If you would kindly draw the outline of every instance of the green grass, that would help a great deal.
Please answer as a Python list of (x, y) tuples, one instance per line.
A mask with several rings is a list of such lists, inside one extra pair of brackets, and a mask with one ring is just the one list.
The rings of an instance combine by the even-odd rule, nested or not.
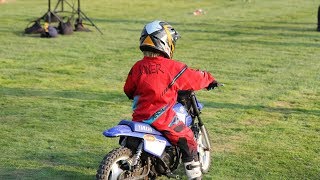
[[(154, 1), (140, 0), (123, 1), (107, 0), (83, 1), (83, 10), (105, 34), (101, 35), (90, 25), (91, 33), (77, 32), (70, 36), (60, 36), (54, 39), (42, 39), (36, 36), (23, 35), (23, 30), (30, 21), (44, 14), (47, 8), (47, 1), (17, 0), (0, 5), (0, 150), (0, 179), (94, 179), (95, 172), (104, 155), (118, 145), (116, 140), (103, 138), (102, 131), (131, 116), (131, 104), (122, 91), (126, 75), (135, 61), (142, 57), (138, 47), (138, 41), (142, 27), (147, 23), (155, 19), (162, 19), (171, 23), (183, 37), (178, 42), (174, 58), (187, 63), (190, 67), (208, 70), (221, 82), (227, 85), (213, 92), (199, 91), (198, 97), (205, 105), (202, 115), (210, 134), (213, 146), (212, 157), (212, 169), (203, 179), (320, 179), (320, 33), (316, 31), (318, 2), (314, 0), (305, 1), (295, 0), (185, 0), (158, 0)], [(205, 10), (207, 14), (193, 17), (192, 12), (199, 8)]]

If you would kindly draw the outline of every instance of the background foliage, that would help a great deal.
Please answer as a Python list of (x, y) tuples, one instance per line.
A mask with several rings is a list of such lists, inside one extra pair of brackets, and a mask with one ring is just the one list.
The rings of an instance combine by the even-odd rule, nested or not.
[[(213, 145), (212, 160), (212, 168), (204, 179), (319, 179), (320, 175), (320, 73), (320, 33), (315, 31), (317, 9), (320, 3), (315, 0), (302, 1), (298, 0), (174, 0), (108, 0), (82, 1), (82, 9), (105, 34), (101, 35), (92, 27), (87, 25), (93, 32), (77, 32), (70, 36), (60, 36), (54, 39), (43, 39), (35, 35), (24, 35), (23, 31), (29, 22), (44, 14), (47, 8), (47, 1), (33, 0), (16, 0), (0, 5), (0, 133), (0, 179), (93, 179), (97, 168), (103, 156), (113, 148), (118, 146), (115, 139), (103, 138), (102, 131), (114, 125), (121, 119), (129, 119), (131, 115), (131, 104), (122, 91), (125, 78), (132, 64), (142, 56), (138, 48), (138, 41), (142, 27), (151, 20), (160, 19), (170, 22), (182, 36), (178, 43), (174, 58), (183, 61), (191, 67), (209, 71), (227, 86), (211, 92), (198, 91), (199, 98), (204, 103), (203, 118), (210, 133)], [(192, 12), (201, 7), (206, 13), (195, 17)]]

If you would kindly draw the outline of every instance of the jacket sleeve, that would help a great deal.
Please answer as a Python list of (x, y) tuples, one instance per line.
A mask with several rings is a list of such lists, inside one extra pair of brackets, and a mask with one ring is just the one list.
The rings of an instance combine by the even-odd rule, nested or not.
[(207, 88), (210, 83), (216, 80), (215, 79), (215, 78), (209, 73), (205, 71), (196, 70), (189, 68), (188, 67), (177, 81), (178, 89), (179, 90), (199, 90), (205, 88)]
[(136, 88), (135, 83), (133, 79), (133, 68), (132, 68), (129, 73), (126, 80), (124, 87), (124, 91), (127, 96), (129, 99), (133, 99), (134, 93)]

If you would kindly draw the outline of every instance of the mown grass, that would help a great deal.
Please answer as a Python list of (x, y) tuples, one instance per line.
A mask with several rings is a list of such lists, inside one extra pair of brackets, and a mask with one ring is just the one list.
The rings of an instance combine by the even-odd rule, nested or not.
[[(130, 118), (131, 104), (122, 91), (125, 78), (132, 64), (142, 56), (138, 48), (139, 35), (144, 24), (155, 19), (162, 19), (172, 23), (182, 36), (178, 43), (174, 58), (183, 61), (191, 67), (207, 70), (227, 86), (212, 92), (198, 91), (199, 98), (205, 105), (202, 116), (210, 133), (213, 146), (211, 171), (203, 178), (208, 179), (319, 179), (320, 175), (320, 87), (320, 55), (319, 32), (315, 31), (318, 2), (312, 0), (303, 2), (296, 0), (231, 0), (203, 1), (187, 0), (143, 1), (133, 0), (129, 1), (99, 0), (82, 3), (83, 10), (105, 34), (101, 35), (93, 27), (87, 26), (94, 32), (86, 33), (77, 32), (70, 36), (60, 36), (55, 39), (44, 39), (34, 36), (24, 35), (23, 31), (29, 21), (41, 16), (47, 9), (47, 1), (16, 0), (0, 6), (0, 132), (0, 179), (93, 179), (100, 161), (105, 154), (118, 145), (115, 139), (106, 139), (101, 134), (103, 130), (114, 125), (121, 119)], [(201, 16), (193, 16), (192, 12), (200, 7), (207, 12)]]

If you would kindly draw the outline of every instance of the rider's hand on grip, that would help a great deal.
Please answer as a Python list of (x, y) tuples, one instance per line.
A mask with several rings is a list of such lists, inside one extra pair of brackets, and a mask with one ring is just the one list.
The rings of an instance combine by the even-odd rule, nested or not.
[(214, 81), (210, 83), (206, 89), (208, 90), (212, 90), (220, 85), (219, 84), (217, 81), (216, 81)]

